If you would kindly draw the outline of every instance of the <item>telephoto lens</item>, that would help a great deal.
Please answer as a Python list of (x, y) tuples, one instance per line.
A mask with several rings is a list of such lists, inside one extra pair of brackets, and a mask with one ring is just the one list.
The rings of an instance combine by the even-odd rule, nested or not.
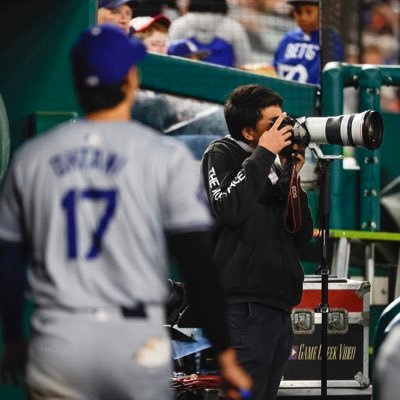
[(383, 121), (380, 113), (374, 110), (368, 110), (361, 113), (343, 115), (332, 117), (302, 117), (297, 119), (293, 129), (295, 141), (308, 135), (309, 141), (318, 144), (334, 144), (354, 147), (358, 146), (370, 150), (378, 149), (382, 143), (383, 139)]
[[(349, 114), (325, 117), (305, 117), (295, 118), (288, 116), (283, 119), (279, 129), (287, 125), (293, 126), (291, 140), (292, 144), (283, 149), (282, 153), (289, 157), (293, 152), (293, 144), (297, 143), (301, 152), (308, 146), (310, 142), (318, 144), (332, 144), (355, 147), (358, 146), (370, 150), (376, 150), (382, 145), (384, 127), (382, 118), (379, 112), (372, 110), (368, 110), (361, 113)], [(275, 123), (278, 117), (274, 117), (271, 122), (270, 127)]]

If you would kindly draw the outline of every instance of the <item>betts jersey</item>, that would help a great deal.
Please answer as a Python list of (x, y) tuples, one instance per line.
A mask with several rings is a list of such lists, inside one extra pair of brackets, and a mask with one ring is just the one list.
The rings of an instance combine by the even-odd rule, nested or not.
[(0, 238), (6, 241), (26, 243), (31, 253), (29, 281), (34, 303), (45, 305), (75, 307), (92, 307), (112, 305), (133, 305), (138, 301), (162, 303), (166, 295), (167, 269), (167, 253), (165, 232), (175, 233), (208, 229), (211, 219), (199, 187), (198, 166), (185, 146), (174, 139), (159, 134), (136, 122), (94, 122), (84, 120), (74, 123), (63, 124), (48, 133), (25, 143), (16, 154), (9, 169), (0, 199)]
[[(286, 34), (280, 42), (276, 51), (275, 51), (273, 64), (279, 76), (284, 79), (296, 81), (303, 83), (307, 83), (320, 84), (320, 57), (319, 34), (318, 30), (314, 31), (310, 34), (304, 33), (299, 27), (297, 29)], [(342, 43), (336, 34), (334, 37), (334, 53), (331, 61), (342, 61), (344, 56)]]

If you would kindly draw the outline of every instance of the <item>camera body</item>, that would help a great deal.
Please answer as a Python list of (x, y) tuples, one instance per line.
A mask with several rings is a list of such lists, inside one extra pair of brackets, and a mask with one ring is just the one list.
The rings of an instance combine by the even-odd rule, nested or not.
[[(290, 116), (286, 116), (282, 121), (278, 129), (282, 129), (284, 127), (288, 125), (292, 126), (291, 134), (290, 141), (291, 139), (291, 144), (282, 149), (281, 152), (286, 158), (291, 158), (294, 153), (304, 152), (304, 151), (310, 142), (310, 136), (306, 130), (303, 132), (299, 132), (299, 129), (302, 129), (298, 121), (294, 118)], [(270, 128), (274, 125), (278, 117), (274, 117), (271, 121)], [(297, 148), (295, 151), (294, 146), (297, 143)]]

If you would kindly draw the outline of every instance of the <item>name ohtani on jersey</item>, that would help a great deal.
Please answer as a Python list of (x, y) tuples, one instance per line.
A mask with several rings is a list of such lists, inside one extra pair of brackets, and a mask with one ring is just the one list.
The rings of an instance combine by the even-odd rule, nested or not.
[(55, 174), (60, 177), (77, 170), (81, 171), (84, 170), (95, 169), (109, 175), (115, 175), (119, 173), (126, 163), (126, 158), (123, 156), (115, 152), (108, 152), (98, 147), (85, 146), (67, 150), (62, 153), (58, 153), (50, 157), (49, 162), (52, 169)]

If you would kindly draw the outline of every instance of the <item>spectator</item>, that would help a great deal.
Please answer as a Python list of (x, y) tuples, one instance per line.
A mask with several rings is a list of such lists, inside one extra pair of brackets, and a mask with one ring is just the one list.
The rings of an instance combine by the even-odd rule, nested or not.
[[(162, 93), (158, 93), (148, 90), (140, 90), (132, 112), (134, 118), (147, 125), (162, 132), (167, 132), (171, 134), (183, 134), (188, 132), (191, 134), (225, 134), (226, 130), (226, 126), (223, 119), (222, 108), (192, 99), (186, 99)], [(163, 54), (167, 53), (167, 42), (168, 28), (170, 24), (169, 19), (162, 15), (152, 16), (135, 17), (130, 24), (132, 34), (143, 42), (146, 46), (148, 51)], [(172, 44), (171, 51), (180, 52), (182, 56), (187, 55), (185, 48), (188, 48), (188, 42), (182, 42)], [(196, 47), (196, 53), (198, 57), (206, 56), (207, 50), (203, 50)], [(195, 43), (191, 42), (190, 47), (194, 52)], [(187, 125), (183, 121), (188, 121)]]
[(190, 0), (175, 0), (175, 6), (177, 10), (179, 15), (185, 15), (188, 11)]
[[(148, 90), (138, 90), (137, 99), (132, 110), (132, 117), (137, 120), (161, 132), (163, 132), (172, 125), (178, 122), (176, 109), (171, 104), (169, 100), (169, 95)], [(161, 54), (165, 54), (167, 50), (167, 45), (168, 29), (170, 25), (169, 19), (162, 15), (158, 15), (153, 17), (149, 16), (142, 16), (134, 18), (130, 22), (130, 30), (131, 34), (143, 42), (147, 49), (149, 51)]]
[(229, 0), (229, 15), (236, 20), (240, 22), (245, 29), (249, 38), (251, 49), (251, 59), (246, 62), (250, 64), (257, 64), (264, 63), (272, 67), (273, 56), (276, 49), (277, 44), (285, 33), (295, 28), (295, 23), (289, 13), (291, 7), (286, 4), (285, 0), (272, 0), (272, 2), (268, 0)]
[(105, 23), (119, 26), (127, 33), (129, 33), (129, 23), (133, 16), (133, 11), (134, 1), (124, 0), (99, 0), (98, 5), (98, 11), (97, 20), (100, 25)]
[(148, 51), (163, 54), (167, 53), (167, 47), (168, 31), (170, 24), (170, 20), (166, 17), (162, 15), (157, 15), (155, 16), (142, 16), (134, 18), (130, 21), (129, 25), (131, 29), (130, 33), (143, 42)]
[[(281, 78), (306, 83), (320, 84), (320, 61), (319, 30), (319, 0), (287, 0), (288, 3), (293, 6), (293, 13), (298, 27), (293, 31), (288, 32), (281, 40), (275, 52), (273, 64)], [(334, 54), (331, 61), (342, 61), (344, 57), (344, 50), (341, 42), (339, 38), (335, 33), (330, 36), (334, 42)]]
[(169, 0), (166, 5), (166, 6), (163, 7), (162, 14), (166, 16), (172, 21), (174, 20), (185, 13), (183, 9), (184, 5), (181, 0)]
[(230, 67), (239, 67), (247, 63), (250, 59), (251, 53), (249, 41), (246, 32), (240, 23), (227, 16), (228, 7), (225, 0), (191, 0), (189, 4), (188, 13), (178, 18), (172, 22), (169, 33), (169, 41), (173, 42), (180, 39), (190, 39), (200, 49), (210, 51), (210, 55), (204, 58), (204, 61)]

